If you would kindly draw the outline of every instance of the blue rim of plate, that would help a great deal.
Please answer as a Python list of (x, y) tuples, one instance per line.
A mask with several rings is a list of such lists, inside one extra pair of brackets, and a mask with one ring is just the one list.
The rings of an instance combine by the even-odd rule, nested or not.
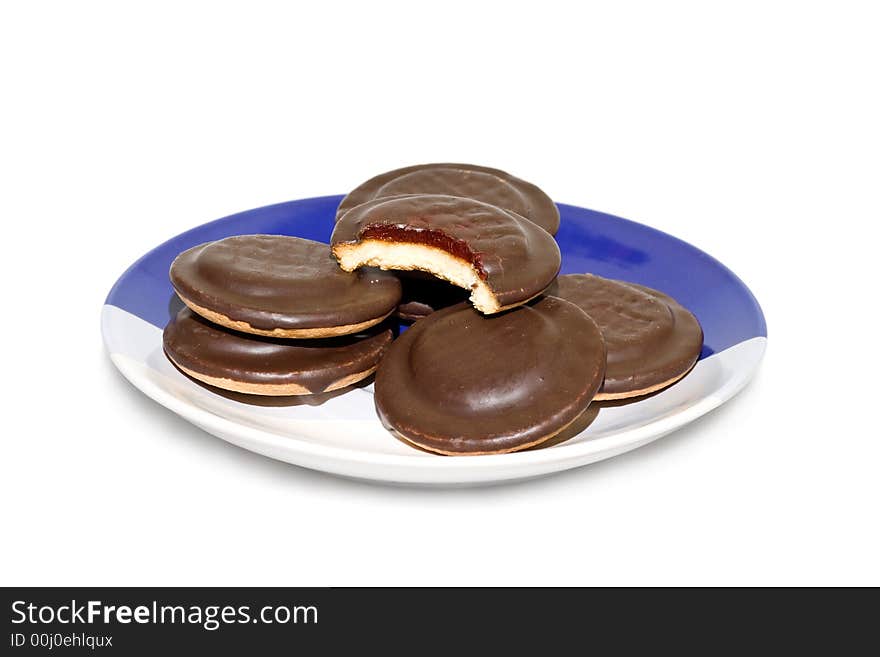
[[(561, 214), (560, 228), (556, 236), (562, 255), (562, 273), (590, 273), (649, 286), (672, 296), (696, 315), (705, 332), (701, 360), (752, 338), (767, 336), (767, 327), (760, 305), (746, 285), (731, 271), (716, 259), (686, 242), (648, 226), (608, 214), (565, 204), (557, 204)], [(336, 195), (291, 201), (240, 212), (199, 226), (170, 239), (146, 254), (128, 268), (110, 290), (105, 303), (122, 309), (162, 329), (179, 306), (174, 301), (174, 292), (168, 278), (168, 271), (172, 261), (180, 252), (198, 244), (240, 234), (281, 234), (327, 242), (333, 229), (336, 208), (344, 196)]]

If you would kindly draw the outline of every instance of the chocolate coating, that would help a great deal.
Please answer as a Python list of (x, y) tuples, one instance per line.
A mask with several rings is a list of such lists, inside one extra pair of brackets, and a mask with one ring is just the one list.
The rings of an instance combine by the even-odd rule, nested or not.
[(348, 211), (337, 223), (332, 235), (331, 244), (354, 243), (367, 239), (384, 241), (416, 243), (441, 249), (470, 263), (486, 283), (502, 307), (523, 302), (542, 292), (555, 278), (561, 263), (560, 251), (553, 237), (533, 223), (509, 211), (472, 199), (440, 195), (409, 195), (368, 201)]
[(400, 319), (406, 321), (416, 321), (429, 315), (436, 311), (435, 307), (430, 304), (423, 301), (411, 300), (400, 304), (395, 315)]
[(471, 198), (512, 211), (536, 223), (552, 235), (558, 230), (560, 219), (558, 209), (550, 198), (536, 186), (498, 169), (466, 164), (434, 163), (405, 167), (381, 174), (361, 184), (344, 198), (337, 211), (337, 219), (354, 207), (371, 199), (406, 194), (438, 194)]
[(601, 329), (607, 349), (607, 363), (604, 383), (599, 396), (609, 395), (622, 396), (628, 393), (639, 394), (681, 376), (690, 370), (700, 354), (703, 336), (701, 328), (695, 316), (669, 296), (647, 287), (587, 274), (561, 275), (546, 293), (571, 301), (592, 317)]
[(199, 306), (260, 330), (321, 328), (354, 325), (387, 315), (400, 301), (401, 288), (396, 276), (373, 269), (365, 269), (349, 273), (341, 270), (333, 259), (328, 245), (300, 238), (276, 235), (247, 235), (232, 237), (194, 247), (180, 254), (172, 264), (170, 271), (171, 282), (179, 295)]
[(408, 275), (400, 276), (402, 288), (402, 297), (396, 313), (398, 318), (408, 321), (415, 321), (429, 315), (438, 310), (467, 300), (468, 293), (463, 289), (449, 284), (445, 281), (433, 277), (422, 272), (404, 272)]
[(605, 349), (599, 329), (591, 319), (573, 304), (553, 297), (543, 297), (536, 301), (498, 315), (484, 316), (462, 303), (441, 310), (415, 323), (389, 349), (376, 372), (375, 397), (377, 411), (384, 424), (414, 444), (433, 451), (449, 454), (512, 452), (550, 439), (583, 413), (603, 381)]
[(393, 339), (392, 331), (388, 328), (369, 331), (365, 335), (298, 341), (245, 334), (216, 326), (185, 307), (165, 328), (163, 338), (165, 352), (174, 363), (199, 375), (257, 386), (274, 385), (299, 385), (314, 393), (324, 392), (330, 385), (346, 377), (365, 372), (375, 367)]

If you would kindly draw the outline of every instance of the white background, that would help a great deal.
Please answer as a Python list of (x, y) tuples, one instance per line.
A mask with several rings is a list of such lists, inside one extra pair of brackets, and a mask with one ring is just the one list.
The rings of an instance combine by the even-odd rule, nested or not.
[[(29, 585), (635, 584), (880, 584), (878, 378), (877, 224), (880, 219), (880, 124), (878, 21), (871, 3), (627, 3), (574, 11), (581, 3), (449, 2), (438, 3), (140, 3), (4, 3), (0, 15), (0, 217), (2, 221), (3, 337), (0, 583)], [(765, 308), (770, 338), (767, 357), (755, 381), (731, 403), (676, 434), (617, 459), (532, 482), (491, 488), (436, 491), (361, 484), (289, 466), (237, 449), (189, 425), (140, 394), (117, 373), (103, 351), (99, 328), (100, 305), (113, 282), (136, 257), (184, 229), (240, 210), (295, 198), (344, 192), (379, 171), (425, 161), (466, 161), (495, 166), (540, 184), (554, 199), (629, 217), (674, 234), (713, 254), (740, 275)]]

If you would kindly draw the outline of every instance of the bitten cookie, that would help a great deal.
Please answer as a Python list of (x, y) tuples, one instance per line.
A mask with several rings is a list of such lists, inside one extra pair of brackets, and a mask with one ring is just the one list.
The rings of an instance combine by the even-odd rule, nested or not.
[(348, 336), (319, 340), (297, 341), (246, 334), (216, 326), (185, 307), (166, 327), (163, 334), (163, 342), (166, 355), (181, 370), (195, 379), (222, 389), (251, 394), (272, 396), (313, 394), (335, 390), (355, 383), (372, 374), (393, 337), (391, 330), (375, 328), (364, 336)]
[(575, 305), (554, 297), (546, 297), (499, 315), (483, 316), (464, 303), (446, 308), (418, 321), (391, 345), (378, 368), (375, 383), (376, 410), (385, 426), (410, 443), (433, 452), (450, 455), (506, 453), (537, 445), (554, 437), (584, 413), (602, 382), (605, 365), (605, 347), (597, 325)]
[(360, 185), (344, 198), (337, 211), (337, 220), (350, 209), (364, 202), (378, 198), (407, 194), (438, 194), (471, 198), (514, 212), (540, 226), (552, 235), (558, 230), (560, 218), (557, 207), (549, 197), (537, 186), (497, 169), (467, 164), (433, 163), (406, 167), (378, 175)]
[(593, 318), (601, 330), (607, 349), (607, 362), (604, 384), (596, 396), (596, 400), (609, 400), (640, 396), (660, 390), (676, 382), (689, 372), (699, 356), (702, 346), (703, 334), (696, 317), (669, 296), (647, 287), (587, 274), (561, 275), (546, 293), (574, 303)]
[(170, 267), (170, 279), (179, 296), (192, 310), (219, 325), (243, 332), (274, 337), (301, 338), (319, 338), (356, 333), (380, 322), (395, 310), (401, 295), (400, 283), (395, 276), (376, 270), (366, 269), (353, 273), (342, 271), (333, 259), (328, 245), (300, 238), (276, 235), (243, 235), (199, 245), (179, 254)]
[(479, 311), (491, 314), (522, 304), (539, 294), (553, 281), (560, 267), (560, 251), (553, 237), (535, 224), (509, 211), (472, 199), (440, 195), (408, 195), (368, 201), (346, 212), (337, 222), (331, 239), (332, 249), (342, 269), (351, 271), (365, 265), (388, 269), (425, 271), (470, 291), (470, 300)]

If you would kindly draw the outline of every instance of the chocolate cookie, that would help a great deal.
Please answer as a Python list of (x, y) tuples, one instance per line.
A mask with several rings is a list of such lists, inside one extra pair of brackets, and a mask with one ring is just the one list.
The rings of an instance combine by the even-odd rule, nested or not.
[(185, 373), (205, 383), (227, 390), (251, 394), (277, 396), (314, 394), (336, 390), (364, 379), (373, 372), (393, 337), (390, 329), (373, 328), (367, 335), (297, 341), (246, 334), (216, 326), (185, 307), (165, 328), (163, 338), (165, 353), (172, 362)]
[(700, 354), (703, 336), (701, 328), (695, 316), (667, 295), (643, 286), (586, 274), (561, 275), (547, 293), (574, 303), (592, 317), (601, 329), (607, 349), (607, 364), (603, 386), (596, 396), (596, 400), (611, 400), (638, 396), (657, 391), (674, 383), (690, 371)]
[(375, 400), (378, 413), (385, 426), (413, 445), (445, 455), (507, 453), (536, 445), (553, 438), (584, 413), (601, 384), (605, 365), (605, 347), (597, 325), (575, 305), (554, 297), (545, 297), (500, 315), (482, 316), (465, 303), (445, 308), (415, 323), (389, 348), (378, 369), (375, 382)]
[(217, 324), (243, 332), (274, 337), (315, 338), (352, 334), (378, 323), (394, 311), (400, 299), (401, 288), (396, 276), (368, 268), (354, 273), (342, 271), (333, 259), (328, 245), (300, 238), (275, 235), (247, 235), (228, 238), (194, 247), (180, 254), (170, 266), (171, 282), (181, 299), (196, 312)]
[(352, 271), (364, 265), (377, 266), (383, 269), (419, 270), (431, 273), (471, 292), (470, 298), (475, 307), (484, 313), (491, 314), (522, 304), (539, 294), (553, 281), (560, 267), (560, 252), (553, 237), (535, 224), (510, 211), (472, 199), (441, 195), (408, 195), (368, 201), (349, 210), (337, 222), (331, 240), (332, 250), (343, 270)]
[(337, 211), (337, 219), (357, 205), (373, 199), (404, 194), (438, 194), (471, 198), (512, 211), (536, 223), (552, 235), (558, 230), (560, 219), (558, 209), (550, 198), (536, 186), (500, 170), (468, 164), (434, 163), (406, 167), (378, 175), (357, 187), (344, 198)]

